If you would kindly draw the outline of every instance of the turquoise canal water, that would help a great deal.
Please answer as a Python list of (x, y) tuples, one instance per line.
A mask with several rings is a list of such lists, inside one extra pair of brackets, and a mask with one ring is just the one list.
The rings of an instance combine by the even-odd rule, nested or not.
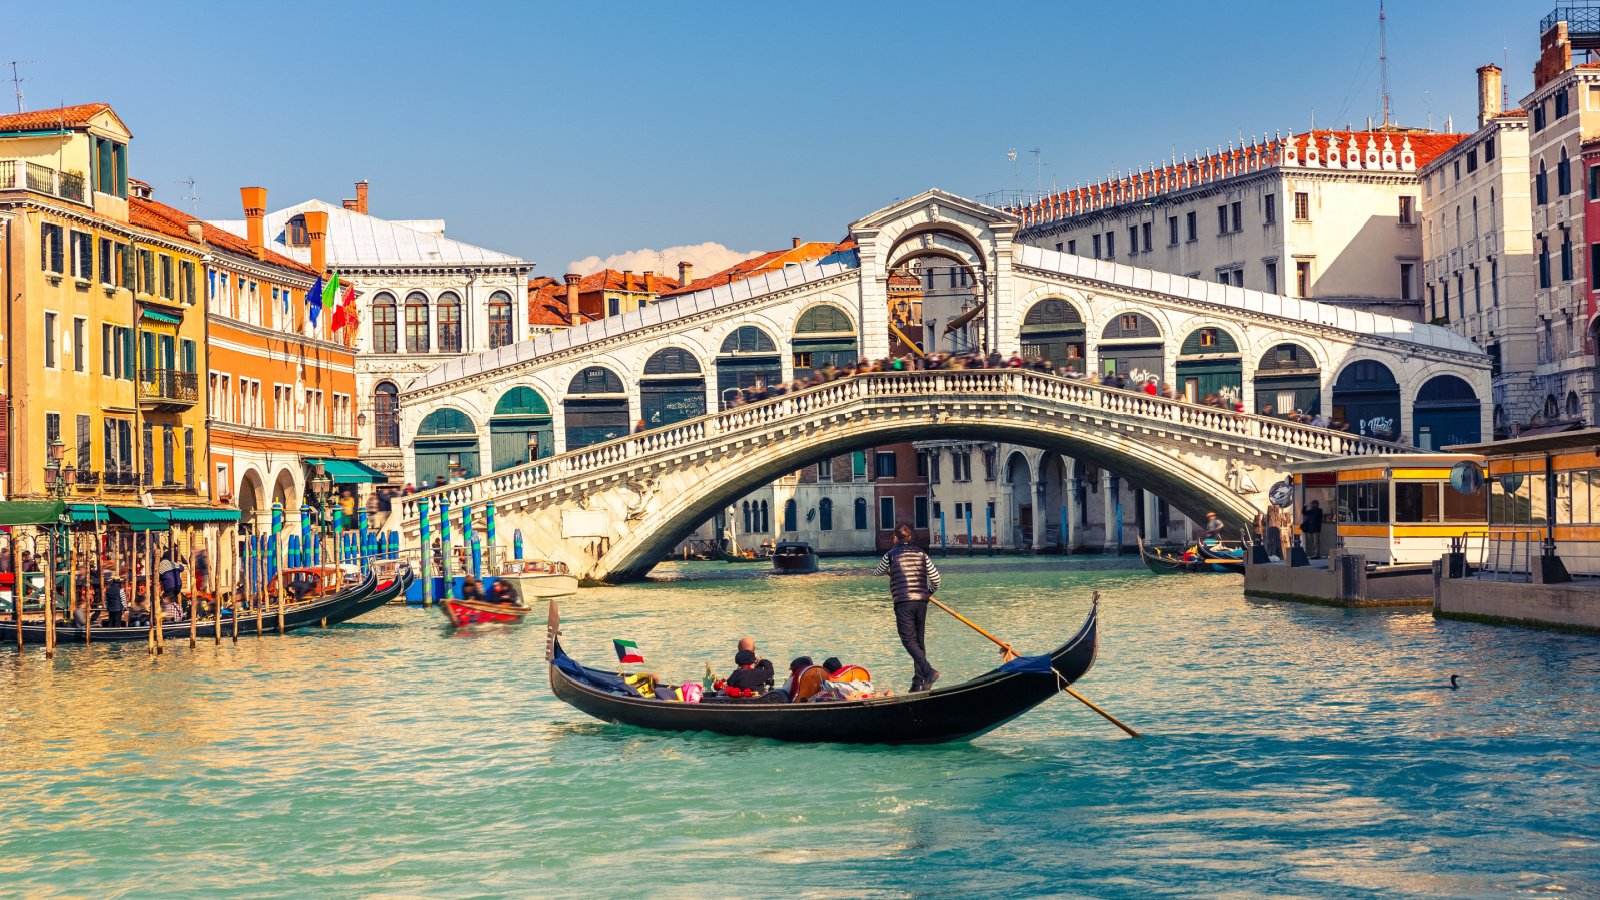
[[(1422, 612), (1352, 612), (1243, 599), (1233, 576), (1159, 576), (1060, 559), (981, 558), (946, 562), (946, 600), (1025, 650), (1044, 650), (1077, 629), (1095, 589), (1104, 597), (1103, 651), (1080, 690), (1149, 735), (1134, 742), (1065, 695), (972, 744), (911, 748), (799, 746), (747, 739), (662, 735), (600, 724), (551, 699), (542, 665), (543, 628), (445, 634), (436, 612), (392, 607), (348, 627), (149, 656), (142, 647), (64, 648), (54, 662), (0, 650), (0, 896), (966, 896), (1208, 894), (1331, 896), (1600, 895), (1600, 639), (1436, 621)], [(612, 659), (611, 638), (636, 639), (653, 669), (697, 679), (707, 661), (726, 670), (736, 637), (751, 632), (770, 658), (836, 653), (902, 690), (911, 677), (868, 560), (828, 560), (819, 575), (770, 580), (740, 566), (700, 563), (662, 566), (654, 583), (587, 591), (563, 603), (570, 652), (592, 663)], [(989, 644), (939, 612), (930, 617), (931, 658), (952, 682), (993, 663)], [(1461, 691), (1441, 690), (1451, 672), (1463, 675)]]

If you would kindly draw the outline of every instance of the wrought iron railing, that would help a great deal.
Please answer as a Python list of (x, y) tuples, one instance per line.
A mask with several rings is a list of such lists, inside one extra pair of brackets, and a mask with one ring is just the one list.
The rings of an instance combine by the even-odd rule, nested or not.
[(1562, 21), (1567, 22), (1569, 35), (1575, 33), (1591, 33), (1600, 32), (1600, 2), (1593, 0), (1586, 2), (1574, 2), (1570, 1), (1557, 5), (1554, 10), (1541, 20), (1539, 30), (1541, 35)]
[(157, 369), (140, 369), (139, 394), (141, 400), (157, 400), (192, 404), (198, 401), (198, 374), (171, 369), (159, 368)]

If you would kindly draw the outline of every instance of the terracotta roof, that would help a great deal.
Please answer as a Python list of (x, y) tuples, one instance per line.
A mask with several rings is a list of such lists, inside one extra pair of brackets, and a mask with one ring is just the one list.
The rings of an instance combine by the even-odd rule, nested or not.
[[(1064, 217), (1061, 210), (1076, 210), (1087, 204), (1102, 208), (1188, 183), (1197, 183), (1193, 179), (1210, 180), (1240, 171), (1251, 171), (1278, 164), (1279, 155), (1290, 139), (1272, 139), (1149, 170), (1048, 196), (1031, 204), (1027, 207), (1047, 220)], [(1319, 129), (1290, 135), (1303, 152), (1311, 140), (1324, 150), (1330, 138), (1337, 138), (1341, 152), (1355, 139), (1364, 150), (1369, 137), (1381, 149), (1387, 138), (1396, 154), (1409, 140), (1418, 171), (1470, 135), (1398, 130), (1379, 130), (1367, 131)]]
[(0, 132), (17, 131), (34, 131), (87, 126), (94, 115), (112, 109), (107, 103), (89, 103), (46, 110), (0, 115)]
[(842, 245), (831, 242), (805, 242), (796, 247), (763, 253), (716, 273), (695, 280), (689, 284), (663, 294), (678, 294), (707, 289), (745, 279), (761, 272), (779, 269), (788, 264), (810, 262), (818, 260), (842, 249)]
[[(201, 222), (203, 242), (213, 246), (248, 256), (252, 255), (247, 240), (201, 220), (190, 214), (156, 201), (131, 197), (129, 201), (129, 219), (132, 224), (187, 241), (193, 241), (188, 228), (191, 222)], [(273, 251), (269, 246), (264, 252), (261, 261), (293, 270), (302, 275), (316, 275), (312, 268)]]
[(1494, 118), (1525, 118), (1529, 115), (1527, 110), (1519, 107), (1499, 114)]
[(570, 322), (566, 312), (566, 300), (567, 288), (564, 281), (547, 276), (542, 276), (528, 281), (528, 325), (533, 326), (544, 326), (565, 327), (575, 324), (580, 324), (588, 319), (580, 313), (578, 323)]

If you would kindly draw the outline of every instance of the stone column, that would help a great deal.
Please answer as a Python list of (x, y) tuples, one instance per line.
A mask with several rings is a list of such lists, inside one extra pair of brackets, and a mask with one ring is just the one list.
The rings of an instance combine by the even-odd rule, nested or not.
[(1073, 478), (1074, 462), (1063, 456), (1063, 504), (1067, 518), (1062, 524), (1064, 545), (1069, 553), (1076, 549), (1077, 539), (1077, 522), (1079, 511), (1077, 492), (1078, 482)]
[(1120, 490), (1120, 478), (1107, 470), (1101, 470), (1101, 489), (1104, 507), (1104, 520), (1105, 524), (1103, 549), (1107, 552), (1116, 552), (1120, 546), (1121, 536), (1119, 532), (1116, 516), (1117, 495)]
[(1160, 499), (1153, 493), (1147, 489), (1143, 492), (1145, 515), (1144, 513), (1145, 525), (1143, 537), (1146, 542), (1155, 542), (1165, 539), (1160, 530), (1159, 513)]
[(1039, 464), (1040, 474), (1035, 480), (1034, 486), (1032, 551), (1036, 553), (1045, 547), (1045, 538), (1050, 511), (1046, 507), (1047, 490), (1043, 470), (1047, 457), (1041, 456)]

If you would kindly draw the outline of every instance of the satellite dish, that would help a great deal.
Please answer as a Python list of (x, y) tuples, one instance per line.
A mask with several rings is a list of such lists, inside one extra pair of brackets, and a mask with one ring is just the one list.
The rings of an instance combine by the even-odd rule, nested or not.
[(1294, 499), (1294, 491), (1292, 482), (1288, 481), (1276, 483), (1269, 491), (1269, 501), (1281, 508), (1287, 508), (1293, 505)]
[(1450, 477), (1450, 483), (1453, 489), (1462, 494), (1470, 495), (1478, 493), (1486, 483), (1480, 466), (1473, 462), (1464, 460), (1454, 465), (1451, 470)]
[(1514, 493), (1519, 489), (1523, 482), (1523, 476), (1519, 474), (1508, 474), (1500, 476), (1501, 487), (1508, 493)]

